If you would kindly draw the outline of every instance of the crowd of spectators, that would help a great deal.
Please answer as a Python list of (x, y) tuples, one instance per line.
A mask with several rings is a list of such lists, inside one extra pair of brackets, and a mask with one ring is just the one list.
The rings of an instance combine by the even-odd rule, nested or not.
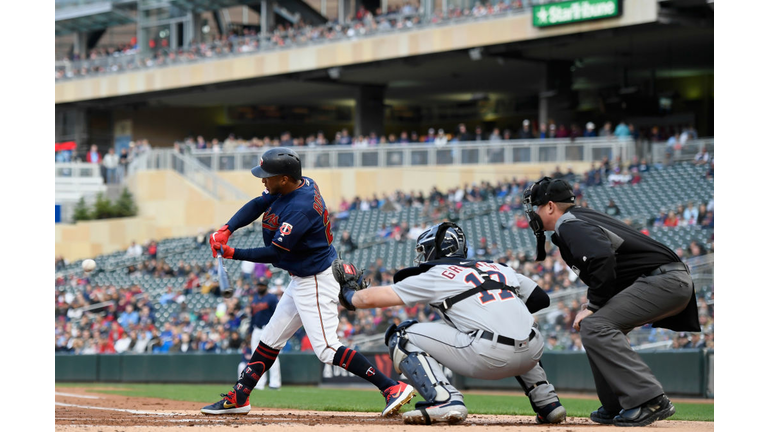
[[(91, 145), (85, 153), (79, 155), (74, 149), (63, 149), (55, 151), (55, 161), (64, 163), (73, 162), (85, 162), (99, 165), (102, 178), (106, 184), (121, 184), (127, 173), (129, 164), (138, 156), (153, 149), (147, 139), (141, 139), (137, 141), (132, 141), (126, 146), (120, 147), (119, 153), (114, 147), (108, 148), (106, 152), (100, 151), (97, 145)], [(70, 169), (63, 169), (57, 175), (67, 176), (71, 174)]]
[(83, 55), (73, 53), (58, 60), (56, 68), (56, 79), (72, 78), (104, 73), (111, 73), (193, 61), (203, 59), (284, 47), (299, 46), (310, 43), (346, 39), (350, 40), (368, 35), (418, 27), (424, 24), (437, 24), (469, 17), (480, 17), (504, 14), (509, 11), (522, 9), (527, 2), (513, 0), (478, 2), (472, 7), (451, 7), (446, 10), (435, 11), (431, 16), (426, 16), (419, 3), (408, 0), (400, 5), (390, 5), (386, 11), (380, 8), (371, 11), (362, 6), (348, 16), (344, 23), (335, 20), (322, 25), (311, 25), (300, 19), (296, 24), (279, 24), (271, 31), (263, 35), (248, 27), (211, 37), (204, 42), (192, 42), (189, 47), (174, 49), (170, 47), (168, 38), (151, 39), (148, 43), (148, 52), (142, 53), (135, 37), (128, 41), (109, 47), (98, 47)]
[[(275, 276), (268, 265), (242, 262), (239, 274), (232, 276), (237, 293), (231, 300), (220, 297), (216, 276), (216, 266), (211, 258), (199, 263), (158, 257), (157, 241), (150, 241), (143, 245), (132, 243), (124, 257), (137, 259), (124, 270), (136, 282), (125, 288), (94, 285), (88, 276), (75, 272), (65, 276), (62, 271), (68, 264), (61, 256), (56, 258), (56, 304), (56, 351), (82, 354), (133, 352), (240, 352), (251, 338), (247, 333), (250, 300), (255, 293), (255, 280), (264, 277), (270, 279), (270, 290), (281, 297), (284, 287), (282, 278)], [(394, 206), (421, 206), (429, 217), (416, 227), (394, 221), (389, 225), (385, 224), (376, 234), (380, 241), (414, 240), (429, 224), (444, 220), (466, 201), (484, 201), (492, 197), (503, 197), (503, 204), (494, 211), (514, 213), (514, 225), (521, 230), (527, 228), (527, 220), (519, 211), (522, 207), (519, 197), (529, 182), (524, 179), (452, 188), (442, 192), (434, 187), (429, 193), (399, 192), (382, 199), (343, 201), (339, 209), (332, 213), (331, 222), (334, 230), (349, 211)], [(503, 250), (493, 239), (481, 238), (469, 251), (469, 257), (499, 261), (534, 279), (550, 296), (585, 288), (560, 257), (558, 249), (548, 242), (546, 259), (538, 263), (523, 251)], [(425, 321), (438, 320), (439, 316), (427, 305), (340, 312), (339, 336), (343, 342), (353, 344), (356, 337), (378, 335), (391, 324), (410, 319)], [(554, 302), (550, 311), (536, 318), (548, 337), (548, 350), (583, 350), (578, 333), (570, 331), (572, 320), (586, 299), (582, 294)], [(641, 343), (666, 342), (674, 348), (704, 346), (714, 348), (713, 321), (713, 289), (699, 299), (699, 311), (703, 334), (678, 334), (649, 327), (636, 334), (644, 338)], [(386, 268), (381, 257), (364, 266), (367, 277), (375, 284), (390, 284), (397, 269)], [(696, 208), (694, 204), (677, 208), (682, 220), (701, 225), (714, 210), (714, 201)], [(185, 280), (181, 286), (169, 284), (164, 293), (151, 300), (142, 288), (141, 281), (146, 277), (162, 280), (181, 277)], [(692, 241), (688, 247), (675, 250), (683, 261), (692, 260), (711, 252), (713, 248)], [(186, 304), (191, 294), (211, 295), (218, 300), (215, 307), (194, 310)], [(312, 350), (301, 329), (292, 338), (286, 351)], [(179, 304), (179, 310), (161, 324), (156, 317), (156, 308), (172, 302)], [(344, 254), (359, 248), (350, 232), (343, 231), (338, 248)], [(201, 231), (195, 239), (196, 247), (207, 250), (208, 233)], [(576, 176), (577, 201), (586, 206), (579, 182), (583, 177)]]
[[(567, 128), (564, 123), (559, 125), (553, 120), (541, 124), (542, 133), (536, 135), (530, 132), (538, 122), (525, 119), (519, 128), (509, 127), (487, 127), (479, 123), (472, 128), (463, 123), (457, 124), (454, 130), (448, 131), (442, 128), (429, 127), (425, 134), (414, 130), (403, 130), (398, 133), (379, 134), (373, 130), (366, 135), (353, 135), (346, 127), (328, 134), (322, 130), (304, 135), (285, 130), (277, 136), (255, 136), (248, 138), (232, 133), (222, 139), (216, 137), (207, 139), (201, 135), (187, 137), (174, 143), (174, 147), (179, 151), (200, 150), (216, 152), (225, 152), (255, 150), (265, 147), (313, 147), (338, 145), (356, 147), (368, 147), (383, 145), (429, 144), (441, 147), (450, 144), (479, 141), (498, 142), (520, 139), (589, 138), (613, 138), (639, 140), (652, 143), (665, 142), (664, 138), (671, 135), (679, 135), (681, 130), (688, 130), (686, 141), (698, 138), (691, 126), (673, 125), (662, 128), (658, 126), (639, 128), (621, 122), (613, 130), (609, 120), (599, 134), (594, 133), (594, 124), (590, 121), (583, 128), (574, 122)], [(595, 180), (623, 182), (631, 181), (632, 168), (636, 167), (642, 172), (647, 171), (648, 163), (644, 160), (637, 160), (625, 167), (628, 171), (606, 172), (606, 176)], [(696, 155), (696, 162), (703, 165), (711, 162), (709, 154), (705, 152)], [(613, 174), (616, 179), (607, 179), (608, 174)]]
[[(136, 277), (134, 283), (122, 289), (111, 285), (94, 285), (88, 275), (73, 274), (56, 278), (56, 351), (77, 354), (89, 354), (191, 352), (240, 352), (249, 342), (248, 323), (251, 312), (248, 306), (255, 292), (255, 281), (263, 276), (269, 279), (271, 292), (280, 297), (284, 290), (283, 279), (274, 276), (267, 265), (243, 262), (240, 273), (232, 276), (236, 289), (235, 297), (228, 299), (221, 297), (214, 276), (216, 270), (213, 261), (170, 264), (167, 260), (151, 257), (152, 243), (142, 249), (141, 261), (128, 271)], [(481, 240), (479, 249), (475, 247), (474, 256), (503, 263), (530, 277), (550, 295), (583, 287), (561, 258), (557, 249), (549, 245), (546, 260), (537, 262), (523, 252), (501, 251)], [(440, 320), (439, 315), (429, 306), (419, 305), (412, 307), (403, 306), (384, 309), (367, 309), (353, 312), (341, 309), (338, 333), (343, 343), (354, 344), (355, 337), (379, 335), (391, 324), (415, 318), (422, 322)], [(582, 304), (586, 302), (585, 293), (566, 300), (555, 301), (550, 311), (537, 317), (538, 324), (548, 335), (548, 350), (583, 350), (578, 333), (571, 331), (572, 321)], [(664, 332), (647, 326), (644, 343), (671, 341), (674, 348), (692, 347), (699, 343), (700, 335), (692, 333), (681, 336), (673, 332)], [(169, 285), (164, 293), (152, 299), (141, 288), (143, 276), (158, 278), (184, 276), (185, 281), (182, 287)], [(714, 306), (700, 296), (699, 309), (705, 347), (714, 348), (713, 324)], [(382, 258), (366, 266), (366, 277), (375, 285), (390, 284), (397, 269), (385, 269)], [(299, 330), (290, 340), (284, 351), (311, 351), (303, 330)], [(215, 306), (192, 309), (186, 303), (191, 294), (213, 296), (216, 300)], [(157, 308), (172, 302), (179, 304), (178, 310), (161, 324), (157, 317)], [(60, 256), (57, 260), (57, 269), (65, 263)]]

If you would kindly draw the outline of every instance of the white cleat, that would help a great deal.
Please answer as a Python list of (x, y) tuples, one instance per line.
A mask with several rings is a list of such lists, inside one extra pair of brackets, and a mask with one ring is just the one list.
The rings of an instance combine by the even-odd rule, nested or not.
[(417, 409), (403, 413), (404, 424), (420, 424), (429, 425), (435, 423), (441, 423), (456, 424), (465, 420), (467, 416), (468, 412), (464, 404), (459, 401), (452, 401), (442, 404), (427, 406), (418, 406), (422, 404), (417, 404)]

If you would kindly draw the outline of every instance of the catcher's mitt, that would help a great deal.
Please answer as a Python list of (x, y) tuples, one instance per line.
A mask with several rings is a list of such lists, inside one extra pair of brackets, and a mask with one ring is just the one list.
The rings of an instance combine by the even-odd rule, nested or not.
[(332, 262), (332, 269), (333, 275), (340, 287), (339, 298), (340, 303), (347, 309), (353, 311), (357, 308), (352, 305), (352, 298), (354, 292), (368, 287), (370, 281), (364, 281), (362, 273), (357, 269), (355, 265), (337, 258)]

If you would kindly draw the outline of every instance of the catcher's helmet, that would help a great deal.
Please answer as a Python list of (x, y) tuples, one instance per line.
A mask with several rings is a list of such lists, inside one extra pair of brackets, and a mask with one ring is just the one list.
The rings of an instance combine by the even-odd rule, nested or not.
[(282, 147), (278, 147), (266, 151), (261, 157), (260, 164), (252, 168), (251, 173), (258, 178), (263, 178), (272, 177), (280, 175), (287, 175), (299, 181), (302, 177), (301, 163), (299, 157), (296, 152), (288, 148)]
[(444, 222), (431, 227), (418, 236), (416, 249), (417, 255), (416, 261), (421, 262), (434, 260), (447, 257), (466, 258), (467, 254), (467, 245), (465, 235), (460, 227), (454, 223), (450, 222)]

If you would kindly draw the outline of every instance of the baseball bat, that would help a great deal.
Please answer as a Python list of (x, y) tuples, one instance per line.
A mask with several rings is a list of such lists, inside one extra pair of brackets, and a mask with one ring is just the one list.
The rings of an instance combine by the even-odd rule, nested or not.
[(223, 264), (223, 260), (221, 251), (219, 251), (217, 255), (218, 261), (218, 270), (219, 286), (222, 296), (227, 299), (232, 297), (234, 293), (234, 289), (230, 285), (226, 269)]

